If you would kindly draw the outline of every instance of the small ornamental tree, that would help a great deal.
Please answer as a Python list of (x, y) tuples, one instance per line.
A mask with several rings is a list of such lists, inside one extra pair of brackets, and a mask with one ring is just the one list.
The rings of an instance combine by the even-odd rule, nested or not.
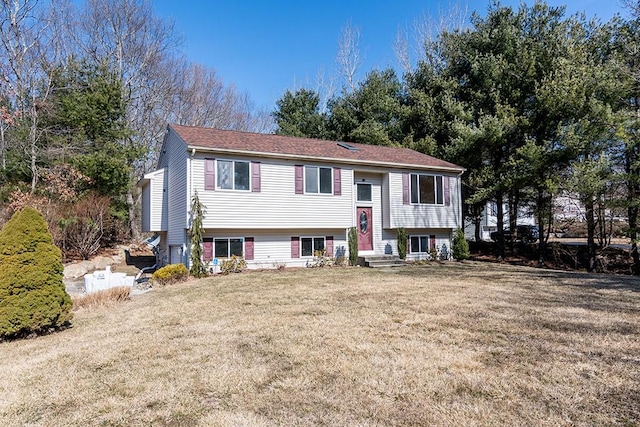
[(34, 333), (43, 333), (63, 327), (68, 324), (72, 317), (72, 302), (62, 281), (63, 271), (61, 252), (53, 243), (53, 238), (41, 213), (31, 207), (25, 207), (15, 213), (0, 231), (0, 307), (0, 340), (25, 336)]
[(192, 217), (192, 225), (190, 233), (191, 251), (191, 260), (190, 275), (197, 278), (203, 277), (207, 275), (207, 271), (203, 262), (203, 250), (202, 246), (203, 238), (203, 207), (200, 201), (197, 192), (192, 199), (192, 207), (191, 211)]
[(465, 237), (464, 232), (460, 227), (454, 233), (452, 245), (452, 254), (454, 259), (459, 260), (464, 260), (470, 258), (470, 252), (469, 245)]
[(358, 259), (358, 233), (356, 227), (351, 227), (349, 230), (348, 235), (349, 257), (349, 261), (352, 266), (357, 265)]
[(401, 227), (397, 229), (397, 242), (399, 258), (403, 260), (406, 259), (407, 249), (407, 237), (406, 230)]

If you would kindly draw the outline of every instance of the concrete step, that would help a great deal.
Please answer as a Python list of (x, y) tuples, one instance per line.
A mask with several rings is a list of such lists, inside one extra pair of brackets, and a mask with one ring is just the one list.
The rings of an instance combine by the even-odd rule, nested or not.
[(401, 260), (398, 256), (388, 255), (373, 255), (369, 256), (359, 257), (359, 261), (358, 264), (368, 267), (375, 268), (382, 268), (397, 267), (405, 265), (404, 261)]

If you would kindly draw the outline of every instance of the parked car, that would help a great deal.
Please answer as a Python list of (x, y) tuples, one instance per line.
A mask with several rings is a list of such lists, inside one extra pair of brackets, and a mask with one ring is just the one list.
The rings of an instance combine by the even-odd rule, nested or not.
[[(515, 236), (515, 242), (516, 241), (527, 243), (532, 243), (537, 241), (539, 237), (539, 230), (537, 226), (531, 225), (517, 225), (517, 235), (516, 237), (509, 228), (505, 228), (503, 232), (504, 240), (507, 241), (513, 240)], [(490, 233), (490, 237), (492, 241), (497, 241), (499, 237), (499, 232), (498, 231)]]

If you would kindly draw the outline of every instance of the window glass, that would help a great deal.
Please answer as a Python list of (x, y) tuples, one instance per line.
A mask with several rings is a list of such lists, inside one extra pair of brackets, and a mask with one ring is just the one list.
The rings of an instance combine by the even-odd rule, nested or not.
[(420, 203), (427, 204), (434, 204), (436, 200), (435, 194), (434, 177), (426, 175), (420, 175), (419, 178)]
[(218, 160), (217, 182), (218, 188), (225, 189), (232, 189), (233, 187), (232, 177), (233, 161), (228, 161)]
[(318, 167), (305, 166), (305, 192), (310, 193), (318, 193)]
[(313, 239), (311, 238), (301, 238), (302, 256), (312, 256), (313, 254)]
[(420, 236), (420, 252), (424, 252), (423, 253), (427, 252), (428, 248), (427, 240), (427, 236)]
[(215, 239), (214, 250), (214, 254), (216, 258), (226, 258), (230, 255), (228, 255), (229, 249), (229, 240), (227, 239)]
[(323, 251), (325, 248), (325, 239), (323, 238), (314, 238), (314, 252), (317, 251)]
[(333, 181), (332, 180), (332, 168), (319, 168), (320, 180), (320, 193), (327, 194), (332, 194)]
[(230, 250), (229, 256), (234, 255), (239, 256), (243, 256), (243, 239), (230, 239), (229, 242), (230, 242), (229, 246)]
[(428, 236), (410, 236), (410, 253), (426, 253), (428, 250)]
[(234, 167), (235, 165), (234, 181), (236, 190), (250, 190), (249, 166), (249, 162), (244, 162), (236, 161)]
[(357, 200), (360, 201), (372, 201), (372, 189), (371, 184), (359, 184), (361, 183), (357, 184)]
[(418, 175), (412, 174), (411, 177), (411, 203), (415, 204), (419, 203), (419, 199), (418, 194), (419, 196), (418, 181)]

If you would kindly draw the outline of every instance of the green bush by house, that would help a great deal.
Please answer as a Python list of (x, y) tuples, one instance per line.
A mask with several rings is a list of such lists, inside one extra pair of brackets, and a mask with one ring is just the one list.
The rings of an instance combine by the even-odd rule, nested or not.
[(189, 272), (184, 264), (170, 264), (159, 269), (153, 273), (152, 278), (153, 283), (156, 283), (160, 285), (168, 285), (181, 282), (186, 280), (189, 276)]
[(463, 230), (459, 228), (454, 233), (452, 247), (452, 254), (454, 259), (459, 260), (464, 260), (470, 258), (470, 253), (469, 244), (466, 239)]
[(63, 282), (63, 267), (61, 259), (61, 252), (53, 243), (52, 236), (41, 213), (34, 209), (27, 207), (15, 213), (0, 231), (0, 306), (0, 340), (25, 336), (34, 333), (43, 333), (66, 326), (72, 318), (72, 300), (66, 292)]

